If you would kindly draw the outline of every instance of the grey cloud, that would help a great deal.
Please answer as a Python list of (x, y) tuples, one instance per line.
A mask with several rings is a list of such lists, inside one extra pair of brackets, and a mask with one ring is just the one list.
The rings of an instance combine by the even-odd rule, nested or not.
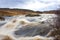
[[(14, 8), (15, 7), (15, 8), (24, 8), (25, 9), (27, 8), (27, 9), (32, 9), (32, 10), (52, 10), (52, 9), (56, 9), (60, 7), (60, 0), (0, 0), (0, 8)], [(41, 7), (41, 6), (46, 5), (44, 7)], [(35, 3), (37, 7), (35, 7)], [(31, 2), (33, 5), (30, 4)], [(30, 6), (27, 6), (30, 5)], [(29, 4), (27, 5), (27, 4)], [(42, 5), (40, 6), (40, 5)], [(30, 7), (31, 6), (31, 8)], [(37, 3), (38, 3), (38, 4)], [(34, 8), (33, 8), (34, 7)]]

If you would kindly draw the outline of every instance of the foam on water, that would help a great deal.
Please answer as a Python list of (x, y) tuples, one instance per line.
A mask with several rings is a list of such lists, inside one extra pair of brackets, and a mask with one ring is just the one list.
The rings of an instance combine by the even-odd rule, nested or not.
[[(39, 24), (37, 23), (42, 24), (40, 23), (44, 21), (46, 23), (42, 25), (44, 25), (46, 25), (53, 24), (54, 26), (54, 21), (55, 19), (53, 18), (58, 17), (54, 14), (39, 14), (42, 16), (36, 17), (31, 17), (19, 16), (15, 16), (11, 19), (9, 19), (11, 20), (7, 22), (7, 23), (0, 27), (0, 35), (8, 36), (13, 38), (15, 40), (39, 40), (37, 39), (42, 40), (53, 40), (55, 38), (51, 37), (49, 37), (39, 36), (41, 35), (37, 36), (37, 35), (33, 37), (32, 36), (30, 37), (25, 37), (23, 36), (24, 37), (18, 36), (20, 37), (14, 37), (17, 35), (14, 35), (14, 32), (17, 30), (19, 30), (19, 28), (23, 28), (25, 26), (29, 24), (37, 24), (35, 23)], [(49, 22), (49, 20), (50, 20), (50, 21)], [(48, 27), (49, 27), (50, 26), (48, 26)], [(24, 33), (24, 35), (25, 35), (25, 34)], [(28, 35), (28, 34), (27, 33), (27, 35)], [(3, 39), (3, 38), (2, 37), (2, 39)], [(0, 38), (0, 40), (1, 40), (1, 39)]]

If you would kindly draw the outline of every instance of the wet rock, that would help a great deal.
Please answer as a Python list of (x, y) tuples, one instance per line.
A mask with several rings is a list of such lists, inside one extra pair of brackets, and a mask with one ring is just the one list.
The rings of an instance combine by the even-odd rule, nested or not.
[(60, 29), (52, 29), (54, 30), (50, 32), (48, 36), (53, 36), (60, 35)]
[(54, 26), (52, 30), (49, 32), (47, 36), (51, 36), (55, 37), (55, 40), (60, 40), (60, 14), (57, 14), (57, 16), (58, 16)]
[(51, 35), (51, 37), (55, 37), (55, 40), (60, 40), (60, 29), (55, 29), (57, 28), (53, 29), (51, 29), (53, 30), (48, 33), (49, 38)]
[(0, 17), (0, 20), (5, 20), (5, 18), (4, 17)]
[(40, 16), (39, 14), (27, 14), (26, 17), (29, 16), (29, 17)]
[(18, 36), (34, 36), (39, 35), (44, 36), (53, 28), (51, 27), (50, 27), (38, 24), (29, 24), (25, 26), (24, 26), (17, 30), (16, 30), (14, 34)]
[(55, 40), (60, 40), (60, 35), (56, 35), (55, 38)]

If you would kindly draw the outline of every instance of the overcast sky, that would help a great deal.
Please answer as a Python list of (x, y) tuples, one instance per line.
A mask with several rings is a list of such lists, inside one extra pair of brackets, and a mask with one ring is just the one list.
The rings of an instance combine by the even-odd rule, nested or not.
[(18, 8), (25, 9), (29, 9), (37, 11), (39, 11), (50, 10), (54, 10), (58, 8), (59, 8), (60, 2), (60, 0), (0, 0), (0, 8)]

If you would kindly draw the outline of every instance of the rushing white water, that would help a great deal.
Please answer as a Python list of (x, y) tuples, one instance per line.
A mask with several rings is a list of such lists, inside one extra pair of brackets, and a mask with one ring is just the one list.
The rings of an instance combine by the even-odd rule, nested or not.
[[(5, 35), (3, 36), (7, 35), (11, 37), (15, 40), (39, 40), (37, 39), (42, 40), (53, 40), (55, 38), (51, 37), (45, 37), (46, 34), (47, 36), (47, 34), (52, 28), (53, 27), (49, 25), (54, 25), (55, 23), (55, 17), (58, 17), (54, 14), (40, 14), (41, 16), (34, 17), (30, 17), (20, 16), (15, 16), (9, 19), (9, 21), (7, 21), (7, 23), (0, 27), (0, 35)], [(8, 20), (8, 17), (5, 19)], [(42, 31), (42, 35), (41, 33)], [(47, 30), (48, 30), (48, 31), (47, 32)], [(46, 33), (45, 34), (45, 32), (46, 32)], [(44, 35), (45, 36), (43, 36), (43, 35)], [(1, 40), (1, 39), (0, 38), (0, 40)]]

